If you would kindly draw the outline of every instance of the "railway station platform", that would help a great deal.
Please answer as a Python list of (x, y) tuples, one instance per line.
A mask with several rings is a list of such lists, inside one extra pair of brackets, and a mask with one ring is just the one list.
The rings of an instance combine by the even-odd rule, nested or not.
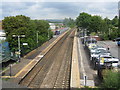
[[(4, 72), (3, 71), (3, 76), (1, 76), (1, 78), (5, 78), (9, 79), (7, 81), (16, 83), (20, 83), (18, 82), (25, 77), (33, 68), (41, 59), (57, 42), (70, 30), (67, 30), (67, 31), (61, 34), (56, 37), (55, 37), (48, 41), (38, 48), (34, 50), (33, 51), (22, 58), (21, 58), (20, 62), (16, 63), (9, 68)], [(10, 74), (10, 70), (11, 68), (11, 72)], [(35, 52), (35, 56), (34, 54)], [(11, 73), (11, 77), (10, 75)]]
[(80, 81), (79, 68), (78, 59), (77, 46), (77, 36), (76, 38), (77, 34), (77, 30), (76, 30), (73, 43), (73, 49), (72, 60), (71, 71), (71, 75), (70, 88), (80, 88)]

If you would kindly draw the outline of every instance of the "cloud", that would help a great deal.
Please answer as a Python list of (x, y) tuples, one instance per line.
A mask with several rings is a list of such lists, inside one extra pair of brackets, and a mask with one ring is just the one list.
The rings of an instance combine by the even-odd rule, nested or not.
[(1, 17), (0, 18), (1, 19), (2, 19), (7, 16), (13, 16), (21, 14), (24, 15), (31, 17), (33, 19), (64, 19), (66, 17), (76, 18), (79, 14), (81, 12), (86, 12), (93, 15), (99, 15), (103, 17), (113, 18), (116, 14), (117, 16), (118, 10), (118, 5), (117, 7), (118, 3), (116, 2), (2, 2), (2, 8), (3, 12)]
[(118, 14), (118, 3), (113, 2), (105, 3), (104, 3), (100, 2), (102, 3), (97, 3), (90, 7), (88, 7), (89, 9), (87, 10), (93, 14), (101, 15), (103, 17), (108, 17), (112, 19), (114, 16)]
[(1, 0), (4, 2), (118, 2), (120, 0), (8, 0), (10, 1), (6, 0)]

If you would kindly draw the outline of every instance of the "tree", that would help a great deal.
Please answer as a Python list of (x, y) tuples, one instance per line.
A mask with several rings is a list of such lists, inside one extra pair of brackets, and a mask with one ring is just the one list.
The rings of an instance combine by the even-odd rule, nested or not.
[(111, 23), (112, 21), (112, 25), (115, 25), (113, 26), (118, 27), (118, 16), (116, 16), (112, 19)]
[(104, 24), (101, 24), (105, 22), (102, 22), (102, 18), (99, 16), (93, 16), (91, 17), (91, 21), (89, 27), (89, 28), (91, 32), (96, 32), (97, 33), (101, 31), (101, 26)]
[[(29, 29), (28, 29), (30, 25), (29, 26), (30, 18), (22, 15), (19, 15), (15, 17), (14, 16), (6, 17), (5, 18), (3, 21), (3, 29), (5, 30), (6, 34), (7, 40), (10, 44), (10, 47), (11, 51), (17, 51), (18, 49), (18, 47), (17, 38), (13, 38), (12, 34), (13, 35), (24, 35), (22, 34), (27, 35), (29, 31)], [(22, 38), (21, 40), (21, 44), (23, 42)]]
[(111, 25), (112, 23), (112, 21), (110, 19), (106, 17), (105, 19), (104, 17), (104, 21), (108, 24), (106, 25)]
[(107, 17), (103, 19), (99, 16), (96, 15), (92, 16), (90, 14), (86, 13), (82, 12), (84, 13), (80, 13), (76, 20), (76, 23), (77, 27), (85, 28), (90, 32), (88, 33), (93, 33), (93, 32), (100, 36), (104, 39), (107, 40), (108, 39), (112, 39), (116, 38), (120, 36), (120, 31), (119, 33), (120, 28), (120, 26), (118, 30), (117, 26), (118, 28), (118, 17), (116, 16), (111, 20), (107, 18)]
[(65, 18), (63, 21), (63, 24), (68, 27), (72, 27), (71, 28), (75, 27), (75, 21), (73, 19), (69, 18)]
[[(24, 33), (25, 37), (26, 38), (22, 38), (20, 39), (21, 45), (21, 50), (23, 47), (24, 53), (23, 51), (23, 55), (29, 52), (37, 47), (37, 31), (38, 33), (38, 37), (39, 45), (40, 45), (46, 41), (47, 39), (48, 41), (48, 33), (49, 25), (47, 21), (41, 20), (31, 20), (30, 18), (23, 15), (19, 15), (15, 16), (5, 17), (3, 21), (3, 29), (4, 29), (6, 33), (7, 41), (9, 42), (11, 51), (14, 52), (18, 50), (18, 39), (14, 37), (11, 36), (16, 35), (23, 35)], [(22, 43), (25, 42), (29, 44), (26, 46), (22, 46)], [(51, 31), (50, 32), (50, 37), (52, 37), (52, 35), (53, 35)]]
[(81, 14), (77, 17), (76, 22), (76, 24), (78, 27), (89, 28), (89, 27), (91, 20), (91, 15), (87, 13), (83, 12), (84, 13), (79, 13)]

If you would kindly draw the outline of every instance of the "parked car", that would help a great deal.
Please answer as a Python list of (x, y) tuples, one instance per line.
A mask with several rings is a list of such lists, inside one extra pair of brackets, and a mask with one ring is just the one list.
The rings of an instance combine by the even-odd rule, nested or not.
[(117, 44), (119, 47), (120, 45), (120, 37), (118, 38), (116, 38)]
[(94, 52), (91, 52), (90, 60), (92, 61), (93, 60), (99, 56), (100, 55), (100, 51), (96, 49)]
[(118, 67), (118, 65), (119, 59), (116, 58), (109, 55), (102, 55), (100, 56), (98, 61), (99, 61), (100, 66), (102, 66), (102, 68), (108, 68), (111, 67), (109, 68), (113, 67), (111, 68)]
[(112, 58), (112, 56), (107, 54), (108, 53), (100, 53), (99, 55), (95, 57), (93, 61), (93, 65), (94, 69), (97, 69), (99, 65), (102, 66), (103, 65), (104, 67), (104, 61), (109, 58)]
[(116, 41), (118, 46), (120, 46), (120, 37), (117, 38), (112, 40), (115, 41)]

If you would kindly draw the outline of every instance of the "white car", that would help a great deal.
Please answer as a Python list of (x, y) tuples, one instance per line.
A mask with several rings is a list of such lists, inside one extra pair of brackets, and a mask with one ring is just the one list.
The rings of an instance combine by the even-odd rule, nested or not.
[(111, 58), (107, 60), (110, 60), (108, 61), (112, 63), (112, 67), (118, 67), (119, 63), (119, 59), (115, 58)]
[(89, 44), (88, 45), (89, 50), (90, 49), (93, 48), (97, 46), (95, 43), (91, 43)]
[(94, 52), (91, 52), (90, 60), (92, 60), (96, 58), (100, 55), (100, 51), (96, 49)]
[(109, 55), (101, 55), (99, 58), (99, 64), (102, 66), (106, 67), (107, 66), (118, 67), (118, 65), (119, 59), (116, 58)]
[(101, 46), (97, 46), (97, 49), (102, 50), (100, 49), (104, 50), (108, 50), (107, 49)]
[(90, 51), (90, 53), (92, 53), (96, 52), (97, 48), (95, 47), (89, 49)]

